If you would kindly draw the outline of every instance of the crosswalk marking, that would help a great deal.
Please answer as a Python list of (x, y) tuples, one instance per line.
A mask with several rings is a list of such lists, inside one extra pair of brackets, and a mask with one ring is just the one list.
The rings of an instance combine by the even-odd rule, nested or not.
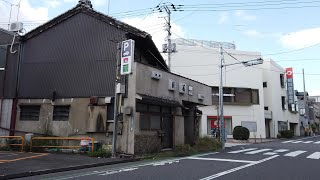
[(287, 149), (280, 149), (273, 152), (276, 152), (281, 153), (282, 152), (286, 152), (290, 150)]
[(309, 144), (307, 143), (312, 143), (314, 141), (306, 141), (302, 143)]
[(245, 153), (246, 154), (255, 154), (263, 152), (273, 150), (271, 149), (259, 149), (261, 150), (257, 150)]
[(275, 155), (279, 153), (289, 151), (288, 149), (278, 149), (280, 150), (276, 150), (272, 152), (267, 152), (263, 154), (265, 155)]
[(256, 148), (247, 148), (249, 149), (244, 149), (235, 151), (227, 152), (230, 153), (234, 154), (238, 153), (250, 151), (258, 149)]
[(300, 143), (304, 141), (293, 141), (295, 142), (291, 142), (294, 143)]
[(320, 159), (320, 152), (316, 152), (312, 154), (307, 157), (309, 159)]
[(282, 142), (283, 143), (290, 143), (294, 141), (295, 140), (291, 140)]
[(301, 154), (306, 152), (307, 151), (303, 151), (297, 150), (299, 151), (294, 151), (286, 154), (283, 156), (294, 157), (295, 157)]
[(316, 141), (318, 142), (314, 142), (313, 144), (320, 144), (320, 141)]

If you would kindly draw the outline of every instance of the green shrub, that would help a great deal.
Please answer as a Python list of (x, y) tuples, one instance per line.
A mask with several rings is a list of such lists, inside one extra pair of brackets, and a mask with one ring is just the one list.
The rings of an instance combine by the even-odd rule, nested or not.
[(174, 150), (175, 154), (174, 152), (174, 156), (180, 157), (185, 156), (187, 156), (193, 154), (195, 152), (193, 148), (188, 144), (183, 144), (181, 145), (177, 145)]
[(282, 130), (284, 131), (280, 131), (281, 137), (286, 138), (292, 138), (294, 136), (294, 132), (291, 130)]
[(221, 148), (221, 146), (220, 142), (213, 138), (207, 137), (202, 137), (204, 138), (199, 138), (195, 143), (194, 147), (192, 147), (196, 150), (194, 151), (202, 152), (215, 151)]
[(236, 126), (233, 131), (233, 138), (237, 140), (248, 140), (250, 135), (250, 134), (249, 130), (245, 127), (240, 126)]
[(89, 152), (89, 156), (94, 157), (102, 157), (107, 158), (111, 157), (112, 154), (110, 150), (106, 150), (101, 148), (99, 149), (98, 150), (93, 152)]

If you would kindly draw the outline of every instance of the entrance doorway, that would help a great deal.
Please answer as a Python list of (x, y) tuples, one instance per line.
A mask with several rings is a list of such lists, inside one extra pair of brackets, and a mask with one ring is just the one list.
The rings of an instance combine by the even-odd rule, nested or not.
[(271, 119), (265, 119), (265, 124), (266, 138), (271, 138), (270, 133), (271, 135), (270, 130), (270, 125)]
[(172, 116), (163, 116), (162, 118), (161, 127), (162, 125), (161, 129), (163, 133), (163, 135), (161, 139), (162, 147), (164, 149), (168, 148), (172, 148), (173, 146), (173, 121)]

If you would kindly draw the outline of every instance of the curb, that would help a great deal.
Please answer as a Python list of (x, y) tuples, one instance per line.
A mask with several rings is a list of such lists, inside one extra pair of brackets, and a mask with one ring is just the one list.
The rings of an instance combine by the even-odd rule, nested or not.
[(140, 161), (140, 158), (129, 158), (131, 159), (117, 161), (105, 162), (101, 163), (87, 164), (76, 166), (71, 166), (62, 168), (50, 169), (41, 170), (37, 171), (33, 171), (21, 173), (4, 175), (0, 175), (0, 179), (7, 179), (20, 178), (38, 175), (40, 175), (54, 173), (66, 171), (77, 170), (82, 169), (95, 167), (109, 165), (119, 164), (123, 163)]

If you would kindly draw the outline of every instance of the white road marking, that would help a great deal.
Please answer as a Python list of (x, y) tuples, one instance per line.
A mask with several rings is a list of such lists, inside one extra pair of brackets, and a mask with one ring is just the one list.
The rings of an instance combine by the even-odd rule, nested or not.
[[(82, 177), (87, 176), (100, 174), (105, 172), (107, 171), (91, 171), (93, 172), (81, 173), (67, 176), (63, 176), (51, 178), (46, 178), (46, 180), (57, 180), (74, 179), (80, 177)], [(133, 169), (141, 167), (154, 165), (157, 162), (162, 162), (164, 161), (156, 161), (156, 162), (146, 163), (145, 162), (132, 165), (125, 166), (121, 168), (116, 168), (108, 170), (111, 171), (120, 170), (124, 168), (128, 169), (132, 168)], [(190, 156), (186, 157), (178, 158), (174, 158), (166, 160), (165, 162), (169, 162), (176, 161), (180, 160), (187, 159), (190, 157), (198, 157), (215, 154), (217, 154), (220, 152), (210, 152), (212, 153), (207, 153)]]
[(320, 141), (316, 141), (318, 142), (314, 142), (313, 144), (320, 144)]
[(314, 141), (306, 141), (302, 143), (309, 144), (307, 143), (312, 143)]
[(272, 156), (268, 158), (263, 159), (259, 161), (257, 161), (253, 163), (248, 164), (238, 167), (225, 171), (212, 175), (211, 176), (200, 179), (201, 180), (209, 180), (217, 178), (231, 173), (245, 168), (256, 165), (261, 163), (275, 158), (279, 156), (280, 155), (274, 155), (276, 156)]
[(261, 150), (257, 150), (245, 153), (246, 154), (255, 154), (263, 152), (273, 150), (271, 149), (259, 149)]
[(293, 144), (304, 142), (302, 141), (295, 141), (291, 143), (295, 143)]
[(263, 154), (265, 155), (276, 155), (278, 153), (289, 151), (288, 149), (278, 149), (280, 150), (276, 150), (272, 152), (267, 152)]
[(275, 151), (273, 151), (278, 153), (290, 151), (287, 149), (280, 149)]
[(229, 152), (227, 153), (230, 153), (234, 154), (238, 153), (250, 151), (258, 149), (256, 148), (249, 148), (247, 149), (238, 150)]
[(307, 157), (309, 159), (320, 159), (320, 152), (316, 152), (312, 154)]
[(290, 143), (294, 141), (295, 140), (291, 140), (282, 142), (283, 143)]
[(213, 158), (205, 158), (195, 157), (191, 157), (187, 159), (200, 160), (204, 160), (213, 161), (217, 161), (232, 162), (247, 163), (253, 163), (257, 161), (240, 160), (230, 159)]
[(295, 157), (301, 154), (307, 152), (305, 151), (301, 151), (297, 150), (299, 151), (294, 151), (284, 155), (285, 156), (291, 157)]
[(274, 152), (266, 152), (268, 153), (264, 153), (264, 155), (276, 155), (278, 153)]

